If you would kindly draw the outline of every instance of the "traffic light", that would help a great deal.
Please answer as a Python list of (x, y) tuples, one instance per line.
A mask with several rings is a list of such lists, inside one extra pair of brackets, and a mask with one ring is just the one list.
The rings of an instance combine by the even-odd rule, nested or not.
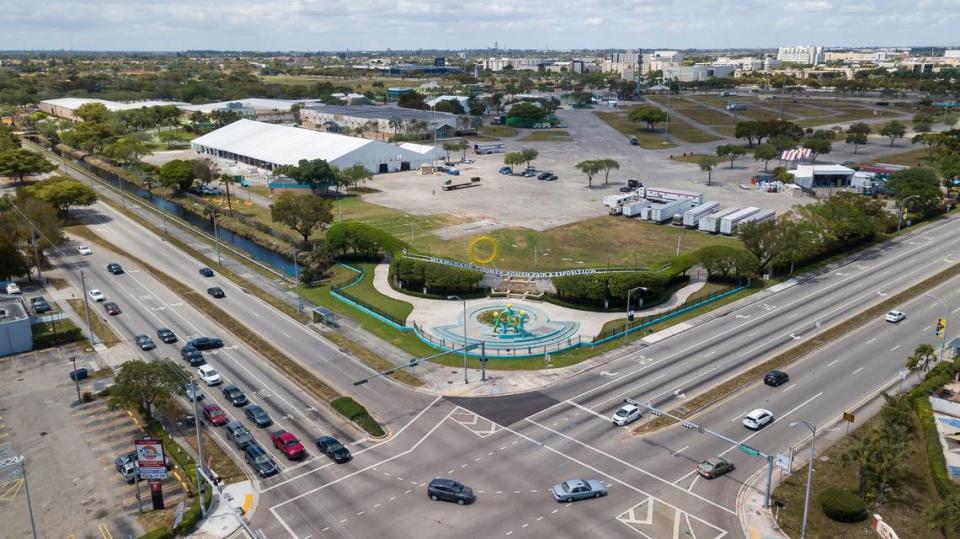
[(943, 337), (945, 332), (946, 326), (946, 320), (942, 318), (937, 320), (936, 329), (936, 337)]

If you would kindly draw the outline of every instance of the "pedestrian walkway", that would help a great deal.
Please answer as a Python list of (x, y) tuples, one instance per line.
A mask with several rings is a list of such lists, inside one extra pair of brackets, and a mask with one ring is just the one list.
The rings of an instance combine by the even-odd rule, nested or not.
[(241, 516), (251, 514), (256, 505), (257, 500), (256, 491), (251, 481), (243, 481), (227, 485), (220, 491), (214, 491), (213, 499), (206, 518), (202, 520), (196, 530), (189, 537), (208, 539), (217, 539), (229, 537), (237, 532), (242, 526), (241, 519), (249, 520), (249, 516)]

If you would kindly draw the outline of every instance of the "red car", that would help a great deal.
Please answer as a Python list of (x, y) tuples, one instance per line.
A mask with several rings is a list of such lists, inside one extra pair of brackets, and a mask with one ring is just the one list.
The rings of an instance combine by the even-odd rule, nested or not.
[(228, 422), (228, 418), (225, 412), (219, 405), (214, 404), (210, 404), (203, 407), (202, 412), (204, 419), (214, 426), (223, 426)]
[(275, 447), (286, 455), (289, 460), (300, 460), (304, 458), (306, 454), (305, 448), (294, 435), (284, 430), (280, 430), (271, 434), (271, 439)]

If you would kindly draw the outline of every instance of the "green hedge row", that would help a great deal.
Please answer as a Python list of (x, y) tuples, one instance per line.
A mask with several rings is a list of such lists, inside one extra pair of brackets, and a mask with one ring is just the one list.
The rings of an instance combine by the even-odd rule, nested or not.
[(331, 406), (340, 413), (348, 418), (369, 434), (375, 437), (383, 437), (385, 432), (379, 423), (373, 418), (369, 414), (365, 407), (360, 404), (350, 397), (341, 397), (330, 401)]
[(150, 531), (140, 536), (139, 539), (173, 539), (175, 536), (174, 532), (169, 528), (165, 527), (161, 527)]
[(635, 307), (639, 304), (637, 300), (642, 298), (645, 305), (651, 305), (662, 302), (671, 285), (686, 277), (672, 271), (661, 272), (631, 272), (576, 275), (553, 278), (553, 283), (556, 289), (555, 297), (569, 304), (608, 308), (626, 305), (628, 291), (642, 286), (648, 290), (636, 291), (630, 294), (631, 304)]
[(407, 244), (384, 231), (361, 222), (342, 222), (335, 224), (328, 228), (325, 234), (325, 238), (330, 249), (342, 255), (352, 254), (359, 256), (368, 256), (379, 257), (389, 255), (399, 256)]
[(57, 333), (49, 333), (35, 334), (33, 337), (33, 348), (37, 350), (79, 341), (84, 338), (81, 328), (73, 327)]
[(933, 413), (928, 397), (932, 392), (941, 388), (952, 380), (957, 371), (957, 367), (952, 363), (943, 362), (938, 364), (926, 374), (923, 382), (911, 390), (908, 394), (911, 400), (920, 425), (930, 468), (931, 478), (940, 497), (946, 499), (960, 490), (951, 480), (947, 471), (947, 467)]
[(389, 278), (392, 283), (399, 284), (400, 288), (421, 292), (426, 288), (428, 294), (435, 294), (442, 295), (464, 293), (479, 293), (483, 290), (478, 286), (484, 275), (478, 271), (402, 257), (398, 257), (393, 259), (390, 265)]

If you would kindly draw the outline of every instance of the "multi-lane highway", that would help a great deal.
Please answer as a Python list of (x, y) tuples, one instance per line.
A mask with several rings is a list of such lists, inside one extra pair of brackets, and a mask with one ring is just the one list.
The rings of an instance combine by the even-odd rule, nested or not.
[[(253, 522), (272, 536), (312, 537), (433, 535), (450, 532), (492, 537), (534, 534), (671, 537), (741, 535), (735, 501), (742, 482), (765, 463), (742, 454), (732, 445), (686, 429), (671, 428), (640, 438), (611, 425), (608, 418), (626, 396), (665, 407), (680, 406), (693, 395), (960, 261), (960, 220), (953, 218), (934, 223), (798, 280), (768, 290), (690, 323), (691, 328), (603, 365), (605, 373), (589, 372), (537, 392), (497, 398), (441, 399), (381, 379), (356, 389), (357, 397), (390, 425), (395, 436), (385, 443), (358, 445), (353, 461), (339, 466), (316, 460), (263, 483)], [(960, 305), (955, 280), (902, 306), (909, 318), (895, 326), (876, 320), (788, 367), (792, 380), (779, 388), (751, 386), (692, 419), (697, 423), (770, 453), (782, 451), (807, 436), (806, 431), (788, 427), (796, 419), (823, 425), (893, 381), (906, 356), (919, 342), (932, 342), (931, 320)], [(227, 281), (219, 283), (228, 293), (222, 305), (241, 321), (346, 393), (355, 391), (348, 384), (369, 371), (312, 332)], [(102, 237), (202, 292), (210, 284), (196, 273), (197, 263), (105, 205), (95, 209), (106, 217), (89, 225)], [(611, 487), (609, 497), (570, 505), (555, 503), (546, 491), (555, 481), (578, 476), (602, 479)], [(463, 480), (478, 492), (478, 503), (468, 508), (428, 501), (424, 484), (436, 475)], [(723, 478), (707, 482), (690, 473), (701, 459), (722, 454), (734, 462), (738, 470)], [(775, 413), (778, 421), (758, 433), (747, 431), (739, 424), (744, 412), (762, 406)], [(129, 326), (127, 334), (143, 331)]]

